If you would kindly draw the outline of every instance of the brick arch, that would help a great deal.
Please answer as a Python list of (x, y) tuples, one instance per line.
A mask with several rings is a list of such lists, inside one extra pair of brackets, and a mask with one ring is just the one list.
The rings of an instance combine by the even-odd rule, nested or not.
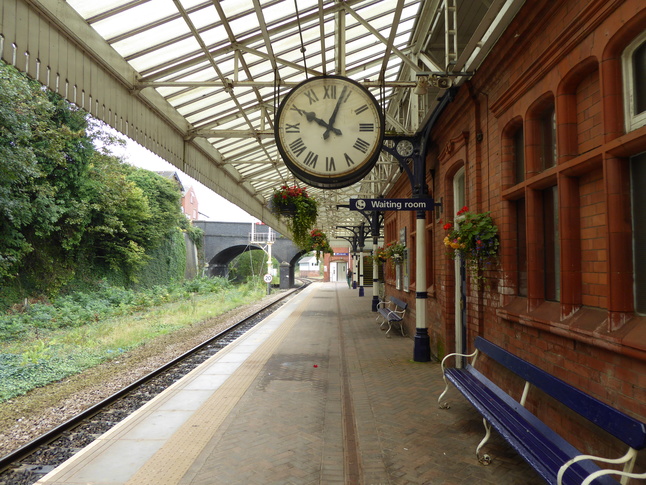
[(557, 89), (556, 111), (557, 115), (558, 163), (566, 161), (599, 145), (602, 141), (597, 137), (601, 135), (601, 116), (599, 100), (600, 93), (599, 82), (599, 64), (596, 57), (592, 56), (585, 59), (572, 68), (562, 79)]
[(608, 142), (624, 134), (623, 86), (622, 63), (621, 59), (623, 51), (632, 41), (636, 37), (643, 32), (646, 21), (646, 10), (642, 10), (626, 21), (624, 25), (609, 39), (603, 52), (600, 66), (601, 78), (601, 89), (603, 115), (605, 126), (604, 142)]

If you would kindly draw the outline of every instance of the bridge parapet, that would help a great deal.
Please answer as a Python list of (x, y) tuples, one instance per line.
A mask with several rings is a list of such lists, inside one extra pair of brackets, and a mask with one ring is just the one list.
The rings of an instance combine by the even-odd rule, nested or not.
[(297, 261), (307, 252), (300, 249), (288, 238), (272, 230), (267, 226), (250, 223), (220, 222), (214, 221), (192, 221), (195, 226), (201, 228), (204, 232), (202, 251), (203, 251), (204, 262), (208, 264), (208, 273), (212, 276), (228, 276), (228, 264), (236, 257), (246, 251), (265, 248), (267, 244), (272, 244), (271, 253), (280, 263), (286, 262), (290, 264), (290, 283), (294, 281), (293, 272)]
[(273, 231), (269, 232), (255, 232), (249, 233), (249, 240), (250, 244), (273, 244), (276, 239), (276, 233)]

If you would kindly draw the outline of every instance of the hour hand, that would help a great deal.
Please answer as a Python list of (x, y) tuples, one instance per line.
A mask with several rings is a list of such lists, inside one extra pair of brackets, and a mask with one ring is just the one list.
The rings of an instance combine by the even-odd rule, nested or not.
[(306, 111), (300, 109), (294, 106), (294, 109), (302, 115), (306, 117), (307, 121), (311, 122), (313, 121), (338, 135), (342, 134), (340, 130), (332, 127), (322, 119), (318, 118), (314, 112)]

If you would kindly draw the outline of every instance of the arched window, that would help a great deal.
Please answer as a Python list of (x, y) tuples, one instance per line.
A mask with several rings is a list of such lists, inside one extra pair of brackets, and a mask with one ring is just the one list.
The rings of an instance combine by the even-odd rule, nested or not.
[(622, 57), (623, 70), (625, 119), (626, 131), (632, 131), (646, 124), (646, 82), (643, 81), (646, 79), (646, 32), (644, 32), (631, 43), (625, 50)]

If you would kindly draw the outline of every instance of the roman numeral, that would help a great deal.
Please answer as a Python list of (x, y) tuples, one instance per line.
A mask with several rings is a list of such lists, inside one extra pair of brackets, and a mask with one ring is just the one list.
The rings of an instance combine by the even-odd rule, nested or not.
[(300, 133), (300, 123), (292, 124), (287, 123), (286, 126), (286, 133)]
[(309, 99), (309, 103), (310, 105), (319, 100), (318, 96), (316, 94), (313, 90), (310, 89), (304, 93), (307, 98)]
[(331, 171), (336, 171), (336, 167), (335, 162), (333, 157), (326, 157), (326, 171), (330, 172)]
[(292, 151), (296, 156), (300, 156), (306, 149), (306, 147), (304, 143), (301, 138), (298, 138), (298, 139), (289, 144), (289, 146)]
[(359, 131), (362, 132), (373, 132), (374, 130), (374, 124), (372, 123), (360, 123), (359, 126)]
[(304, 163), (307, 167), (308, 166), (312, 168), (315, 168), (318, 159), (318, 155), (313, 153), (312, 151), (309, 151), (305, 158)]
[(368, 109), (368, 107), (367, 105), (363, 105), (355, 110), (355, 114), (359, 115)]
[(347, 153), (344, 153), (344, 156), (348, 167), (351, 167), (355, 163)]
[(337, 88), (336, 84), (331, 86), (324, 86), (324, 99), (336, 99), (337, 97)]
[(363, 152), (361, 153), (366, 153), (369, 147), (369, 143), (360, 138), (359, 137), (353, 146), (356, 150)]

